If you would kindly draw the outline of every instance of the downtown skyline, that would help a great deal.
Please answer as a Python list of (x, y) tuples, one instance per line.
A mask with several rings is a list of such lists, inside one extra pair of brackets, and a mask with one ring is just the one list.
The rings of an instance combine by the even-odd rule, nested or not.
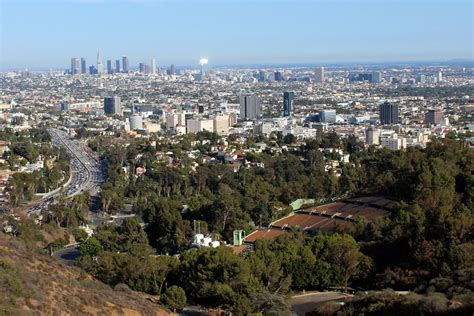
[[(129, 56), (131, 66), (155, 58), (158, 66), (171, 64), (193, 66), (203, 57), (209, 58), (211, 65), (284, 64), (377, 63), (387, 62), (468, 60), (473, 58), (472, 39), (472, 3), (467, 1), (419, 1), (413, 3), (403, 0), (386, 3), (375, 0), (357, 2), (353, 1), (278, 1), (270, 6), (270, 1), (231, 1), (224, 3), (208, 0), (198, 2), (186, 1), (77, 1), (15, 1), (7, 0), (2, 2), (2, 21), (1, 69), (64, 69), (71, 57), (84, 57), (91, 61), (99, 50), (106, 60), (119, 58), (123, 55)], [(71, 21), (71, 15), (78, 18)]]

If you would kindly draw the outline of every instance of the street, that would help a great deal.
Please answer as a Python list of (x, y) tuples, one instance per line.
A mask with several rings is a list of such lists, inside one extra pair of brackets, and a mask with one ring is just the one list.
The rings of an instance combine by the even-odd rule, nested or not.
[(352, 295), (347, 294), (339, 292), (309, 292), (307, 293), (301, 294), (291, 297), (290, 303), (294, 312), (298, 315), (304, 315), (309, 312), (313, 311), (316, 307), (324, 303), (331, 301), (344, 302), (352, 296)]

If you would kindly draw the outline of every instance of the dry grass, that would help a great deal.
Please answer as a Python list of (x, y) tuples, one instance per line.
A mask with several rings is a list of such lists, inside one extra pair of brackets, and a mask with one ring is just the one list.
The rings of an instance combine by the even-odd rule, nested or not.
[(0, 233), (0, 315), (115, 315), (167, 315), (168, 313), (159, 305), (152, 303), (153, 298), (147, 295), (131, 291), (115, 291), (108, 286), (94, 279), (77, 268), (68, 266), (44, 256), (29, 251), (19, 243), (8, 239), (8, 237)]

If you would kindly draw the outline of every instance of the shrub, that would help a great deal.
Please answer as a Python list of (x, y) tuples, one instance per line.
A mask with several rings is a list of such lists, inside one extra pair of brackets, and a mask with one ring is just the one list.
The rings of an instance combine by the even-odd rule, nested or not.
[(163, 295), (162, 294), (161, 301), (162, 303), (170, 308), (175, 309), (182, 309), (186, 304), (187, 299), (186, 296), (185, 292), (181, 287), (177, 286), (170, 286), (166, 291)]

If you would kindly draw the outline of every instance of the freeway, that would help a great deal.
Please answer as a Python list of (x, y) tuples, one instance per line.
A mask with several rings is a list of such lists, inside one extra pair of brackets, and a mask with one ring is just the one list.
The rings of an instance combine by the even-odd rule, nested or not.
[(47, 130), (51, 137), (51, 143), (55, 146), (65, 149), (70, 158), (71, 178), (65, 186), (60, 190), (49, 195), (27, 211), (28, 216), (39, 215), (43, 209), (47, 208), (51, 204), (62, 194), (67, 197), (72, 197), (83, 192), (88, 192), (92, 195), (97, 194), (100, 190), (100, 186), (105, 180), (105, 176), (104, 165), (95, 158), (88, 152), (83, 144), (77, 144), (71, 140), (67, 134), (61, 130), (51, 128)]

